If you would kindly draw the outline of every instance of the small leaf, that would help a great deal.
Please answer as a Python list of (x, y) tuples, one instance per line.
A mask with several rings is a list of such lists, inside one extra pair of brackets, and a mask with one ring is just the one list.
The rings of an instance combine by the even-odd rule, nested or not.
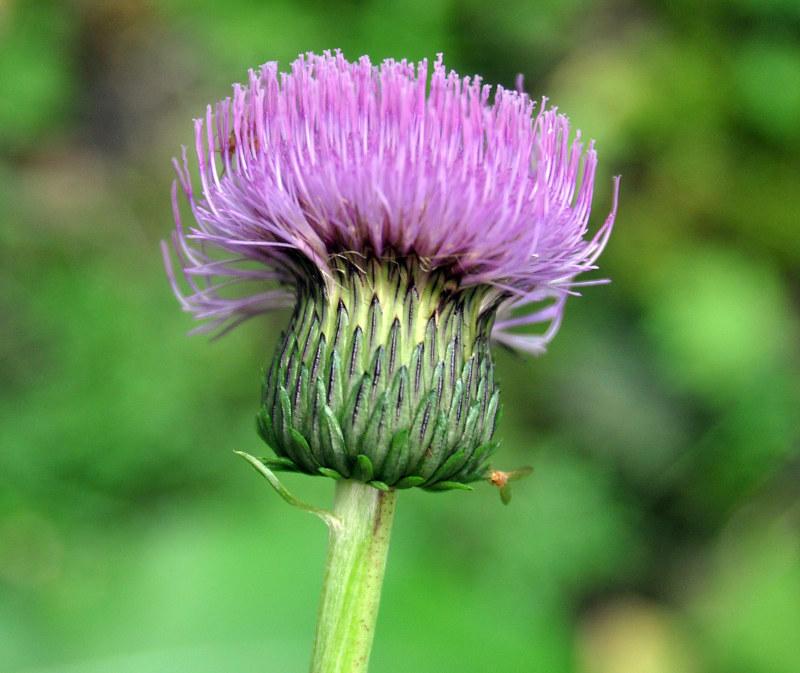
[(357, 446), (359, 439), (363, 435), (370, 416), (368, 394), (370, 383), (369, 376), (365, 373), (353, 388), (341, 416), (343, 433), (348, 446)]
[(351, 478), (363, 482), (370, 482), (373, 478), (373, 468), (372, 463), (368, 456), (362, 454), (356, 455), (356, 463), (353, 468), (351, 475)]
[(290, 494), (288, 490), (284, 487), (271, 470), (259, 460), (253, 456), (244, 452), (235, 451), (233, 452), (242, 457), (265, 478), (281, 497), (289, 504), (309, 513), (316, 515), (326, 523), (331, 531), (340, 531), (342, 528), (342, 522), (336, 515), (325, 509), (317, 508), (302, 502)]
[(363, 371), (364, 367), (362, 363), (363, 337), (363, 333), (361, 327), (357, 326), (352, 335), (348, 343), (345, 353), (345, 367), (348, 372), (348, 378), (352, 379), (357, 376), (359, 372)]
[(386, 389), (386, 380), (388, 376), (388, 367), (386, 363), (386, 351), (384, 346), (380, 344), (374, 353), (369, 371), (370, 381), (370, 396), (373, 400)]
[(377, 343), (381, 343), (382, 339), (381, 337), (383, 330), (383, 312), (377, 296), (373, 296), (367, 316), (366, 335), (367, 344), (370, 351)]
[(419, 343), (415, 348), (411, 356), (409, 370), (413, 384), (413, 396), (416, 398), (419, 394), (423, 384), (423, 373), (425, 356), (425, 352), (423, 343)]
[(444, 381), (445, 379), (444, 394), (441, 403), (442, 407), (450, 407), (452, 396), (454, 393), (457, 371), (457, 353), (458, 339), (453, 335), (447, 346), (444, 359)]
[(391, 485), (398, 481), (406, 470), (408, 465), (409, 455), (409, 431), (405, 429), (396, 434), (392, 440), (390, 448), (383, 466), (380, 472), (380, 476), (386, 483)]
[(333, 353), (336, 353), (343, 345), (349, 322), (349, 314), (343, 301), (340, 298), (337, 310), (337, 325), (332, 344)]
[(413, 331), (419, 303), (420, 299), (418, 291), (414, 286), (409, 286), (406, 291), (403, 302), (403, 314), (402, 318), (407, 327), (407, 339), (413, 339)]
[(480, 443), (485, 443), (491, 440), (496, 425), (497, 417), (496, 417), (499, 399), (499, 390), (496, 390), (491, 397), (484, 413), (483, 424), (483, 429), (481, 435)]
[(372, 413), (361, 438), (358, 444), (358, 452), (363, 454), (372, 455), (376, 468), (380, 473), (380, 467), (383, 462), (385, 457), (385, 453), (388, 449), (388, 442), (384, 440), (385, 434), (385, 425), (384, 420), (389, 404), (389, 391), (384, 391), (377, 399)]
[(436, 392), (432, 390), (423, 399), (417, 409), (413, 423), (410, 429), (409, 442), (411, 452), (409, 470), (415, 471), (423, 459), (426, 448), (429, 444), (434, 429), (436, 418)]
[(411, 399), (412, 395), (407, 367), (403, 364), (396, 372), (392, 385), (391, 392), (390, 415), (390, 432), (399, 431), (400, 429), (407, 428), (411, 421)]
[(461, 482), (449, 481), (441, 481), (432, 484), (423, 486), (425, 490), (433, 492), (451, 490), (459, 490), (470, 491), (474, 490), (472, 486)]
[(449, 477), (463, 467), (469, 457), (464, 449), (459, 449), (447, 458), (441, 466), (429, 477), (426, 488), (434, 485), (445, 477)]
[(437, 352), (438, 352), (436, 340), (438, 330), (435, 316), (431, 316), (426, 325), (424, 341), (426, 350), (429, 356), (429, 357), (425, 359), (429, 370), (435, 365)]
[(335, 470), (329, 468), (323, 467), (319, 467), (317, 471), (319, 474), (335, 479), (344, 479), (345, 477), (341, 474)]
[(342, 372), (342, 364), (338, 352), (333, 351), (330, 358), (330, 370), (328, 374), (326, 397), (326, 401), (329, 406), (334, 409), (341, 410), (344, 402), (344, 378)]
[(482, 446), (478, 440), (478, 433), (481, 425), (480, 420), (480, 416), (481, 404), (480, 400), (475, 400), (470, 406), (467, 412), (462, 439), (463, 444), (468, 446), (477, 444)]
[(347, 465), (347, 456), (343, 434), (336, 418), (329, 407), (325, 404), (320, 411), (322, 450), (322, 454), (325, 459), (324, 463), (326, 467), (331, 467), (349, 478), (350, 472)]
[(298, 472), (299, 470), (293, 461), (287, 458), (277, 457), (278, 458), (266, 459), (267, 458), (261, 460), (269, 469), (279, 471), (285, 471)]
[(471, 481), (484, 478), (489, 471), (488, 465), (481, 466), (489, 457), (498, 445), (498, 441), (491, 441), (476, 448), (472, 454), (469, 460), (460, 471), (451, 477), (453, 480)]
[(320, 374), (320, 366), (324, 363), (326, 350), (327, 340), (324, 333), (321, 333), (319, 343), (316, 349), (310, 372), (310, 381), (315, 381)]
[(407, 476), (399, 481), (395, 484), (395, 488), (401, 489), (405, 488), (409, 488), (417, 486), (421, 484), (425, 481), (424, 478), (417, 476)]
[(257, 417), (257, 427), (258, 433), (267, 445), (270, 448), (277, 453), (283, 453), (279, 448), (274, 433), (271, 419), (264, 408), (262, 408)]
[(447, 448), (446, 444), (447, 426), (447, 416), (443, 410), (438, 413), (430, 442), (426, 450), (421, 464), (417, 469), (417, 473), (427, 480), (441, 465), (444, 461)]
[(290, 428), (290, 433), (292, 442), (293, 452), (294, 455), (300, 455), (304, 456), (304, 464), (311, 466), (311, 472), (315, 471), (319, 466), (321, 459), (314, 455), (309, 445), (303, 436), (298, 431), (293, 428)]
[(301, 419), (305, 418), (310, 399), (309, 392), (309, 371), (306, 365), (302, 364), (299, 369), (299, 376), (291, 396), (293, 399), (293, 415), (297, 418)]
[(388, 343), (387, 372), (390, 377), (394, 374), (399, 355), (402, 353), (403, 341), (400, 323), (398, 318), (395, 318), (391, 326), (388, 338)]
[(290, 430), (292, 426), (292, 414), (291, 403), (286, 389), (281, 386), (278, 389), (278, 399), (276, 423), (274, 429), (276, 437), (284, 451), (288, 452), (292, 446), (291, 439)]
[(448, 428), (447, 441), (448, 446), (454, 446), (462, 436), (464, 424), (466, 420), (466, 414), (464, 414), (464, 410), (467, 405), (466, 395), (464, 393), (464, 384), (462, 380), (458, 379), (455, 384), (448, 414), (447, 423)]

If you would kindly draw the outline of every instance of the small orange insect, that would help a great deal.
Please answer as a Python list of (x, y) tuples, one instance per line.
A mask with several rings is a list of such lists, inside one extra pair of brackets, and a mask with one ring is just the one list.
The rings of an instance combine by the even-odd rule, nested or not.
[(508, 472), (497, 470), (492, 470), (489, 477), (491, 483), (499, 488), (502, 502), (506, 505), (510, 503), (511, 499), (511, 490), (510, 483), (518, 480), (533, 472), (533, 467), (527, 466)]
[[(231, 132), (228, 139), (227, 148), (228, 154), (232, 154), (235, 152), (237, 144), (235, 134), (234, 132)], [(259, 142), (257, 136), (253, 138), (253, 148), (257, 153), (259, 149)], [(219, 151), (220, 152), (224, 151), (221, 148)]]

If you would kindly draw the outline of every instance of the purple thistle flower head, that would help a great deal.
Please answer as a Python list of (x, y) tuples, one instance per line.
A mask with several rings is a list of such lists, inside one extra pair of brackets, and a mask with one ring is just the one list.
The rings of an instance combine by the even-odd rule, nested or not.
[[(351, 64), (339, 53), (301, 56), (291, 64), (291, 73), (279, 73), (275, 61), (250, 74), (248, 86), (235, 85), (233, 98), (224, 100), (195, 123), (200, 190), (193, 187), (186, 149), (175, 166), (196, 223), (187, 230), (181, 222), (175, 186), (173, 200), (176, 223), (175, 246), (190, 292), (181, 291), (166, 260), (173, 287), (184, 308), (206, 322), (201, 330), (227, 329), (253, 315), (291, 305), (312, 264), (327, 283), (336, 282), (333, 261), (343, 255), (380, 259), (415, 258), (423, 269), (441, 269), (461, 287), (492, 286), (486, 302), (499, 302), (499, 316), (492, 331), (492, 339), (531, 353), (541, 352), (559, 327), (566, 297), (580, 284), (574, 278), (594, 267), (611, 231), (616, 210), (617, 180), (612, 212), (594, 235), (587, 235), (597, 157), (591, 142), (585, 151), (578, 131), (571, 140), (568, 119), (542, 104), (538, 110), (525, 94), (497, 87), (494, 93), (478, 78), (460, 77), (436, 59), (429, 82), (428, 63), (386, 60), (377, 68), (365, 56)], [(540, 335), (514, 333), (511, 328), (543, 323)], [(230, 285), (250, 284), (236, 292)]]
[[(170, 281), (184, 308), (206, 322), (203, 328), (224, 330), (257, 313), (294, 305), (294, 311), (265, 378), (258, 420), (260, 434), (277, 455), (270, 467), (363, 481), (379, 488), (460, 488), (487, 476), (499, 399), (489, 344), (490, 338), (529, 352), (540, 352), (558, 329), (566, 298), (578, 284), (575, 277), (593, 267), (610, 234), (616, 209), (616, 182), (613, 211), (594, 235), (587, 234), (597, 156), (591, 144), (585, 151), (577, 132), (572, 140), (567, 119), (553, 110), (538, 110), (526, 95), (498, 87), (494, 93), (477, 78), (460, 78), (436, 60), (429, 82), (427, 62), (386, 61), (375, 68), (366, 56), (351, 64), (339, 52), (299, 57), (288, 74), (279, 74), (275, 62), (266, 65), (195, 125), (200, 190), (195, 193), (186, 149), (176, 169), (195, 222), (188, 230), (181, 224), (177, 184), (173, 185), (174, 244), (190, 292), (182, 293), (165, 254)], [(542, 324), (538, 334), (516, 334), (515, 327)]]

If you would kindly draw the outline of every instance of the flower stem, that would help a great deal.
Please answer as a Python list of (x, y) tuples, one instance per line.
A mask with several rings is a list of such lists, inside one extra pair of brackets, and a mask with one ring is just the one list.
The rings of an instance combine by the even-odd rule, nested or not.
[(343, 525), (330, 528), (329, 539), (310, 673), (365, 673), (367, 667), (378, 609), (395, 506), (396, 493), (394, 489), (383, 491), (360, 482), (349, 480), (337, 480), (333, 512)]

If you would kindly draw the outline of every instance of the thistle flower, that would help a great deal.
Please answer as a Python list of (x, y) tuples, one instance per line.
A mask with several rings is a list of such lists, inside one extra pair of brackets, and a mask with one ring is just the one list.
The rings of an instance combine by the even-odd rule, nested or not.
[[(616, 182), (612, 212), (594, 235), (587, 234), (597, 156), (591, 142), (585, 151), (578, 132), (571, 140), (568, 120), (554, 109), (539, 108), (523, 93), (488, 86), (445, 69), (439, 56), (428, 81), (428, 63), (386, 60), (377, 68), (365, 57), (351, 64), (340, 53), (299, 56), (286, 75), (273, 62), (250, 74), (248, 82), (194, 123), (201, 192), (194, 191), (186, 148), (181, 163), (175, 162), (179, 184), (190, 204), (195, 223), (188, 231), (182, 226), (174, 184), (175, 247), (189, 292), (180, 290), (165, 254), (172, 285), (184, 308), (206, 323), (199, 329), (223, 332), (253, 315), (293, 305), (294, 311), (265, 378), (258, 421), (260, 434), (277, 455), (270, 467), (359, 480), (381, 488), (420, 486), (431, 489), (461, 487), (486, 476), (499, 401), (489, 344), (493, 340), (530, 353), (540, 353), (559, 328), (567, 295), (575, 293), (576, 276), (594, 267), (612, 229), (616, 208)], [(518, 333), (514, 329), (539, 325), (538, 333)]]

